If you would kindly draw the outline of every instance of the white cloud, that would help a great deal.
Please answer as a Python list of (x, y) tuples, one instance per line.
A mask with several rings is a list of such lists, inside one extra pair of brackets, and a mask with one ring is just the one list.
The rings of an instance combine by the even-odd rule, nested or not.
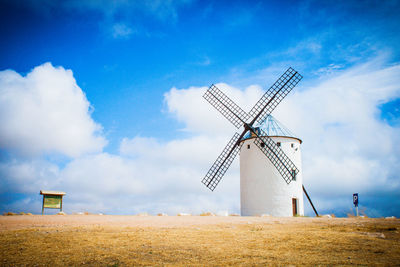
[(0, 148), (14, 151), (23, 155), (33, 156), (45, 153), (58, 153), (72, 157), (78, 156), (87, 153), (93, 153), (101, 151), (107, 141), (101, 135), (101, 126), (93, 121), (90, 114), (90, 104), (82, 91), (76, 83), (71, 70), (66, 70), (61, 67), (54, 68), (49, 62), (35, 68), (24, 77), (12, 70), (8, 70), (0, 72), (0, 126)]
[(29, 161), (20, 161), (14, 160), (10, 162), (0, 162), (0, 194), (11, 192), (30, 194), (38, 194), (40, 189), (56, 187), (60, 180), (59, 175), (60, 171), (58, 166), (44, 160), (37, 159)]
[(208, 152), (214, 151), (215, 143), (222, 140), (218, 139), (218, 137), (213, 140), (205, 136), (195, 136), (191, 138), (173, 140), (163, 144), (159, 143), (155, 138), (149, 138), (137, 137), (130, 139), (126, 138), (122, 140), (120, 148), (121, 155), (135, 158), (139, 157), (146, 160), (152, 160), (158, 165), (164, 162), (168, 162), (172, 164), (178, 162), (183, 165), (185, 164), (197, 166), (202, 166), (209, 161)]
[[(19, 193), (29, 193), (44, 188), (67, 191), (65, 210), (69, 212), (85, 210), (117, 214), (130, 214), (142, 212), (175, 214), (179, 212), (199, 213), (203, 211), (239, 211), (239, 172), (238, 159), (234, 162), (215, 191), (211, 193), (200, 181), (236, 129), (201, 97), (207, 87), (191, 87), (187, 89), (173, 88), (164, 95), (167, 111), (183, 123), (188, 134), (187, 138), (162, 141), (155, 138), (138, 136), (121, 140), (119, 154), (98, 153), (75, 158), (62, 168), (44, 161), (3, 163), (0, 167), (1, 177), (9, 177), (1, 183)], [(365, 207), (367, 214), (375, 216), (388, 215), (398, 215), (400, 210), (387, 208), (385, 201), (399, 201), (400, 146), (400, 129), (385, 124), (380, 118), (380, 104), (400, 97), (400, 66), (385, 66), (382, 62), (374, 61), (346, 70), (334, 71), (327, 77), (321, 77), (321, 82), (315, 86), (292, 92), (274, 111), (275, 116), (304, 141), (302, 146), (304, 179), (305, 185), (319, 210), (325, 212), (337, 212), (342, 215), (351, 210), (351, 193), (360, 192), (360, 205)], [(217, 86), (247, 112), (261, 95), (262, 91), (259, 86), (252, 86), (242, 90), (221, 83)], [(28, 175), (39, 178), (35, 180)]]
[(199, 61), (195, 63), (195, 65), (204, 66), (209, 66), (211, 63), (211, 59), (207, 56), (203, 56)]
[(117, 23), (113, 25), (112, 30), (112, 36), (115, 38), (125, 38), (125, 39), (130, 37), (134, 32), (130, 27), (123, 23)]
[[(231, 137), (236, 129), (231, 123), (215, 110), (202, 96), (206, 91), (208, 87), (191, 87), (187, 89), (179, 89), (173, 88), (164, 95), (166, 104), (169, 112), (173, 114), (177, 120), (183, 122), (185, 126), (184, 130), (193, 133), (201, 133), (207, 135), (221, 135)], [(258, 86), (250, 86), (243, 91), (239, 89), (223, 83), (219, 83), (215, 85), (245, 111), (249, 111), (251, 107), (255, 104), (258, 99), (262, 94), (262, 89)]]
[[(68, 213), (81, 211), (100, 212), (110, 214), (135, 214), (141, 212), (148, 212), (153, 214), (164, 212), (174, 215), (179, 212), (200, 213), (204, 211), (218, 212), (222, 209), (238, 212), (237, 199), (239, 181), (235, 178), (238, 174), (237, 162), (228, 173), (221, 184), (225, 185), (217, 190), (218, 194), (212, 193), (199, 182), (211, 163), (206, 150), (194, 151), (190, 148), (199, 148), (203, 143), (197, 144), (198, 138), (180, 142), (182, 151), (169, 151), (166, 147), (174, 145), (175, 141), (165, 144), (157, 144), (159, 151), (153, 151), (153, 156), (139, 149), (134, 152), (132, 146), (130, 151), (134, 157), (126, 154), (123, 156), (104, 153), (81, 157), (73, 160), (60, 170), (47, 162), (48, 169), (44, 168), (47, 163), (40, 162), (5, 164), (0, 167), (0, 173), (4, 178), (1, 185), (15, 193), (27, 194), (35, 197), (41, 189), (66, 191), (64, 210)], [(6, 203), (0, 204), (0, 209), (11, 208), (15, 211), (27, 211), (26, 206), (20, 206), (21, 200), (12, 205)], [(29, 207), (29, 211), (39, 212), (40, 204), (37, 197), (32, 199)], [(183, 150), (192, 153), (200, 153), (197, 159), (192, 159), (186, 154), (186, 159), (182, 157)], [(140, 140), (125, 140), (125, 146), (138, 141), (144, 141)], [(209, 140), (208, 147), (213, 141)], [(148, 146), (149, 150), (155, 146)], [(175, 154), (179, 155), (173, 158)]]
[[(399, 175), (400, 147), (396, 144), (400, 143), (400, 129), (392, 127), (381, 120), (378, 105), (400, 97), (400, 65), (386, 66), (377, 59), (366, 64), (360, 65), (337, 74), (314, 87), (301, 91), (296, 91), (287, 98), (277, 109), (275, 115), (303, 139), (303, 167), (305, 184), (316, 198), (318, 203), (330, 202), (330, 206), (340, 199), (350, 198), (352, 193), (358, 192), (363, 196), (364, 200), (377, 194), (386, 194), (386, 199), (397, 199), (400, 188)], [(339, 205), (334, 208), (338, 210), (344, 208)]]
[[(400, 66), (386, 66), (380, 58), (350, 69), (330, 72), (328, 76), (320, 78), (321, 82), (315, 86), (292, 92), (278, 107), (274, 114), (303, 140), (303, 166), (305, 183), (314, 198), (315, 204), (323, 210), (338, 211), (342, 216), (351, 205), (344, 204), (351, 201), (351, 194), (358, 191), (364, 199), (372, 199), (377, 194), (386, 194), (387, 200), (397, 197), (400, 188), (399, 177), (400, 169), (397, 164), (400, 160), (400, 147), (395, 145), (400, 143), (400, 129), (392, 127), (380, 119), (379, 105), (400, 97)], [(186, 131), (206, 137), (215, 148), (211, 160), (223, 149), (217, 146), (226, 142), (235, 129), (229, 122), (201, 97), (206, 88), (192, 88), (179, 90), (174, 88), (165, 95), (168, 111), (175, 115), (178, 120), (184, 123)], [(261, 95), (260, 87), (254, 86), (242, 91), (225, 84), (218, 84), (219, 88), (247, 112)], [(382, 207), (368, 206), (370, 212), (375, 215), (383, 213)], [(238, 180), (238, 172), (233, 179)], [(195, 153), (201, 153), (201, 147)], [(213, 137), (218, 140), (213, 143)], [(228, 195), (234, 195), (233, 190)], [(166, 158), (175, 159), (171, 156)]]

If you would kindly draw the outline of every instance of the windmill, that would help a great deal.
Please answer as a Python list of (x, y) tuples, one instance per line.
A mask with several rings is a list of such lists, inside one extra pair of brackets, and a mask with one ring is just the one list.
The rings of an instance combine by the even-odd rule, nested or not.
[[(237, 128), (244, 128), (240, 134), (236, 132), (216, 160), (202, 181), (212, 192), (214, 190), (241, 149), (244, 143), (243, 138), (246, 134), (252, 136), (254, 145), (262, 152), (263, 158), (267, 158), (270, 165), (274, 167), (276, 173), (282, 178), (286, 185), (288, 185), (295, 180), (300, 171), (293, 162), (280, 147), (262, 128), (257, 126), (264, 122), (276, 107), (297, 84), (303, 78), (299, 73), (290, 67), (270, 88), (259, 100), (250, 111), (249, 113), (246, 112), (237, 105), (227, 96), (214, 85), (211, 85), (203, 96), (206, 100)], [(318, 215), (303, 185), (302, 186), (303, 190), (310, 202), (317, 216)], [(243, 214), (247, 216), (253, 214)]]

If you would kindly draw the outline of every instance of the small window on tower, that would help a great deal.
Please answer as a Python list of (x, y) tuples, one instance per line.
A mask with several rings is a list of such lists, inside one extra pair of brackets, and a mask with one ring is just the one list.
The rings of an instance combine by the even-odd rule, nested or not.
[(292, 149), (294, 146), (294, 144), (292, 142), (291, 145)]
[(293, 168), (291, 171), (292, 179), (294, 181), (296, 181), (296, 172)]
[(280, 147), (281, 146), (281, 142), (277, 142), (277, 146)]
[(247, 148), (250, 149), (250, 144), (249, 145), (248, 143)]

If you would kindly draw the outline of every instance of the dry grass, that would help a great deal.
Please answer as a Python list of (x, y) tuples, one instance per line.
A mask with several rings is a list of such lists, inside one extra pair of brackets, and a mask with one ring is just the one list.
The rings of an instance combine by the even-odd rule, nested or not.
[(23, 212), (17, 213), (19, 214), (12, 212), (7, 212), (3, 213), (3, 216), (8, 216), (23, 215), (32, 215), (32, 213), (27, 213)]
[[(240, 265), (322, 265), (398, 265), (400, 261), (400, 220), (370, 219), (357, 219), (293, 218), (289, 219), (271, 218), (257, 218), (229, 217), (222, 219), (218, 217), (162, 217), (142, 218), (134, 216), (128, 220), (174, 220), (181, 221), (208, 220), (214, 223), (180, 226), (172, 224), (148, 227), (144, 226), (130, 227), (119, 225), (93, 225), (75, 226), (65, 225), (57, 227), (35, 227), (17, 230), (0, 230), (0, 266), (21, 265), (51, 265), (66, 266), (88, 265), (95, 266), (155, 265), (186, 266), (199, 265), (203, 266)], [(98, 216), (99, 221), (106, 216)], [(63, 220), (69, 216), (62, 216)], [(223, 219), (225, 223), (218, 223)]]
[(2, 216), (14, 216), (19, 214), (12, 212), (6, 212), (2, 214), (4, 215)]
[(191, 214), (187, 213), (178, 213), (177, 216), (193, 216)]
[(204, 212), (199, 215), (200, 216), (215, 216), (215, 214), (211, 212)]
[(142, 212), (144, 213), (139, 213), (135, 215), (137, 216), (148, 216), (150, 215), (146, 212)]

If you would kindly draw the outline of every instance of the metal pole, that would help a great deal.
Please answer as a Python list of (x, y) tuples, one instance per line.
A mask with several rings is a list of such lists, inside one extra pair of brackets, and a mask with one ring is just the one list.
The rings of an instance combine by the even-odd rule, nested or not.
[(302, 186), (303, 190), (312, 207), (317, 217), (319, 216), (316, 209), (315, 208), (306, 190), (303, 184)]
[(358, 206), (356, 206), (356, 214), (357, 218), (359, 215), (358, 210)]
[(42, 209), (42, 216), (44, 212), (44, 201), (45, 195), (43, 195)]

